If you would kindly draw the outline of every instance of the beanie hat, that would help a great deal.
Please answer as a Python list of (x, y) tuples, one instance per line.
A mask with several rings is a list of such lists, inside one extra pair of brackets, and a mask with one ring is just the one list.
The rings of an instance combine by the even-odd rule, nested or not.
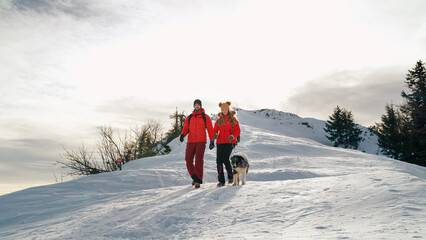
[(201, 107), (202, 107), (202, 103), (201, 100), (197, 99), (195, 100), (193, 105), (195, 106), (195, 104), (199, 104), (200, 106)]
[(219, 105), (219, 107), (222, 109), (228, 109), (229, 110), (231, 103), (232, 102), (228, 101), (224, 103), (220, 102)]

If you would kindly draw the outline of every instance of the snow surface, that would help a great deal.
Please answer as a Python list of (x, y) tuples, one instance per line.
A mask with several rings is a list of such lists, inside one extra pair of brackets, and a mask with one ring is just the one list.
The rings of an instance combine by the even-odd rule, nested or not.
[[(125, 164), (123, 171), (114, 172), (85, 177), (63, 183), (27, 189), (0, 197), (0, 239), (310, 239), (426, 239), (426, 168), (359, 151), (335, 148), (322, 144), (324, 140), (319, 134), (322, 121), (301, 119), (294, 115), (271, 110), (255, 111), (238, 110), (242, 131), (241, 142), (235, 151), (244, 152), (252, 160), (247, 180), (247, 185), (216, 187), (217, 180), (215, 158), (217, 152), (206, 150), (204, 170), (204, 183), (200, 189), (193, 189), (184, 160), (185, 143), (174, 140), (171, 145), (173, 151), (168, 155), (142, 159)], [(374, 139), (370, 138), (363, 143), (365, 151), (374, 151)], [(312, 128), (297, 123), (308, 122)]]

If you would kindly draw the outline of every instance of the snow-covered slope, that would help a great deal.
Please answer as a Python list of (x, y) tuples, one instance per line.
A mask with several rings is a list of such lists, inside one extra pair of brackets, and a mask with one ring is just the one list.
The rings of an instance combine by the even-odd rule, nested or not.
[(257, 121), (251, 112), (239, 110), (239, 119), (242, 124), (242, 141), (235, 151), (247, 153), (251, 161), (247, 185), (216, 188), (215, 151), (206, 150), (204, 183), (200, 189), (194, 189), (187, 173), (184, 158), (185, 144), (177, 141), (172, 142), (172, 151), (169, 155), (142, 159), (126, 164), (123, 171), (95, 175), (64, 183), (28, 189), (0, 197), (0, 239), (232, 239), (409, 239), (426, 238), (426, 169), (387, 158), (357, 151), (330, 147), (310, 139), (302, 130), (293, 130), (290, 126), (303, 129), (308, 127), (294, 123), (285, 128), (273, 121)]
[[(238, 113), (238, 117), (242, 119), (240, 124), (247, 124), (251, 126), (255, 126), (259, 128), (281, 133), (287, 136), (298, 138), (305, 138), (313, 140), (326, 145), (332, 146), (334, 144), (326, 138), (326, 133), (324, 130), (326, 121), (310, 118), (302, 118), (294, 114), (279, 111), (271, 109), (266, 109), (251, 111), (240, 109), (236, 109)], [(366, 127), (359, 125), (359, 128), (363, 131), (362, 134), (363, 139), (360, 143), (359, 150), (363, 152), (379, 155), (381, 155), (380, 150), (377, 144), (378, 140), (377, 136)]]

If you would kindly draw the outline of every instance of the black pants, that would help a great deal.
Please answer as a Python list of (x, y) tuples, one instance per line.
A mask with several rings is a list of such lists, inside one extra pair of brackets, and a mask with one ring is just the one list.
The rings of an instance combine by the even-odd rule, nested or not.
[(223, 165), (225, 165), (228, 177), (228, 180), (233, 180), (232, 168), (230, 162), (230, 156), (233, 149), (233, 148), (232, 144), (228, 143), (230, 144), (218, 144), (217, 147), (217, 163), (218, 177), (218, 181), (222, 183), (225, 183), (225, 178), (224, 174)]

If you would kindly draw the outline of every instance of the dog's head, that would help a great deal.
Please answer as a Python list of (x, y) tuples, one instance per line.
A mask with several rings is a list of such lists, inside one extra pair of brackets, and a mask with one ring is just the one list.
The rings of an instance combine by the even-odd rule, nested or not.
[(231, 164), (234, 169), (240, 167), (245, 167), (246, 163), (244, 162), (246, 162), (243, 156), (237, 155), (233, 155), (231, 158)]

